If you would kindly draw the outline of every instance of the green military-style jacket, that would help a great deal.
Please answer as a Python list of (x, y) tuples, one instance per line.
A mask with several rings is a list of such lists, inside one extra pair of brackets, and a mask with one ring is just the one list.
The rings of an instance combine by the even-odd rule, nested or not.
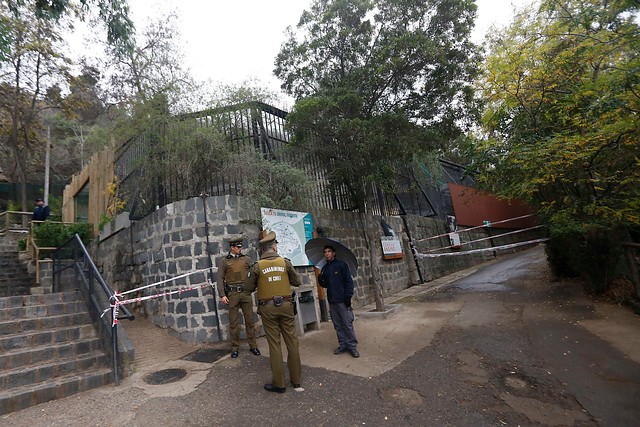
[(236, 256), (230, 253), (219, 260), (218, 264), (217, 281), (217, 288), (220, 296), (226, 295), (224, 288), (224, 284), (245, 285), (248, 272), (252, 264), (251, 258), (243, 254)]
[[(259, 262), (255, 262), (250, 268), (245, 288), (248, 292), (252, 292), (256, 290), (258, 285), (258, 281), (261, 274)], [(291, 286), (298, 287), (302, 285), (301, 278), (295, 270), (290, 260), (284, 257), (286, 269), (289, 281)], [(280, 257), (275, 251), (267, 251), (261, 255), (260, 260), (272, 260)]]

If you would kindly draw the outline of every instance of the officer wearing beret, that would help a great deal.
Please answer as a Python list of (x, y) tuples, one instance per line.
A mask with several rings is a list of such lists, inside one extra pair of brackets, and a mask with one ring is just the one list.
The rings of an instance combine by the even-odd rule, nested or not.
[(253, 304), (251, 295), (252, 291), (248, 291), (245, 286), (247, 275), (252, 262), (250, 258), (241, 252), (243, 237), (239, 237), (229, 240), (230, 252), (218, 262), (218, 292), (221, 296), (220, 301), (229, 305), (229, 332), (231, 343), (231, 358), (238, 358), (240, 328), (238, 324), (239, 315), (238, 310), (242, 310), (246, 332), (251, 352), (255, 355), (261, 355), (257, 345), (255, 328), (253, 318)]
[(301, 381), (301, 362), (295, 328), (294, 303), (291, 299), (291, 286), (299, 287), (302, 283), (289, 259), (280, 257), (277, 253), (277, 242), (275, 232), (270, 232), (260, 241), (261, 259), (252, 265), (247, 280), (247, 288), (250, 293), (256, 289), (259, 301), (258, 312), (261, 317), (269, 347), (272, 376), (272, 382), (264, 385), (265, 390), (271, 392), (282, 393), (286, 391), (280, 336), (282, 335), (288, 354), (287, 363), (290, 379), (294, 388), (300, 387)]

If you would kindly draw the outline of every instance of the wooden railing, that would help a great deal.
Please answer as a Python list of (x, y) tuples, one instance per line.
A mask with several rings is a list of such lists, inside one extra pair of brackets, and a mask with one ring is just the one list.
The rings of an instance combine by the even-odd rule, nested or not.
[[(33, 214), (32, 212), (12, 211), (7, 211), (0, 213), (0, 233), (4, 233), (8, 231), (17, 230), (28, 230), (29, 226), (29, 221)], [(15, 218), (19, 218), (18, 222)]]

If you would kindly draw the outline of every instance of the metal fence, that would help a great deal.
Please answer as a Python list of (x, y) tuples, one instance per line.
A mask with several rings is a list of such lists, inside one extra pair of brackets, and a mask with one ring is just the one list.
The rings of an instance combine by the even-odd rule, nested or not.
[[(239, 153), (258, 150), (267, 160), (286, 163), (306, 171), (313, 184), (309, 196), (315, 206), (329, 209), (346, 210), (356, 210), (356, 205), (346, 188), (333, 185), (326, 176), (326, 171), (318, 159), (308, 155), (293, 154), (286, 148), (290, 138), (285, 125), (287, 112), (260, 102), (253, 102), (179, 116), (173, 123), (152, 132), (148, 131), (122, 145), (115, 154), (115, 171), (125, 192), (130, 195), (127, 209), (131, 214), (131, 219), (140, 219), (159, 207), (177, 201), (200, 195), (201, 190), (212, 196), (242, 194), (241, 178), (226, 176), (215, 170), (210, 171), (199, 184), (199, 192), (186, 188), (184, 181), (168, 174), (158, 174), (155, 184), (142, 189), (140, 183), (145, 171), (145, 164), (153, 161), (153, 155), (162, 156), (157, 148), (160, 137), (179, 142), (185, 129), (202, 128), (214, 128), (223, 134), (230, 150)], [(369, 212), (382, 215), (411, 214), (438, 217), (442, 219), (453, 212), (446, 182), (453, 182), (464, 185), (473, 185), (473, 179), (462, 166), (443, 160), (438, 163), (440, 170), (420, 174), (432, 177), (428, 179), (420, 178), (409, 166), (405, 175), (398, 177), (397, 190), (393, 193), (385, 192), (373, 183), (369, 185), (366, 205)]]

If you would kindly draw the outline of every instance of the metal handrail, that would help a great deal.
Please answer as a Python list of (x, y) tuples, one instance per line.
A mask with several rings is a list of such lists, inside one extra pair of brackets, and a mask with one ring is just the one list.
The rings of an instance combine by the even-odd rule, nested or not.
[[(0, 226), (0, 234), (12, 230), (24, 230), (28, 228), (27, 226), (23, 225), (23, 220), (20, 221), (20, 225), (15, 224), (11, 224), (11, 219), (12, 215), (18, 215), (22, 217), (22, 218), (27, 217), (31, 219), (33, 212), (15, 211), (5, 211), (0, 213), (0, 224), (5, 224)], [(16, 225), (13, 228), (12, 225)]]
[[(114, 383), (119, 386), (118, 357), (118, 345), (117, 320), (126, 319), (132, 321), (136, 317), (124, 306), (120, 306), (119, 310), (123, 315), (117, 315), (116, 306), (112, 303), (115, 298), (115, 292), (107, 285), (94, 263), (79, 235), (75, 235), (58, 248), (52, 253), (53, 265), (53, 292), (60, 291), (62, 271), (73, 269), (75, 276), (83, 284), (80, 288), (88, 306), (91, 318), (101, 336), (101, 340), (108, 354), (110, 350), (114, 375)], [(112, 313), (110, 319), (104, 315), (108, 312)], [(98, 282), (99, 286), (94, 286), (94, 282)]]

